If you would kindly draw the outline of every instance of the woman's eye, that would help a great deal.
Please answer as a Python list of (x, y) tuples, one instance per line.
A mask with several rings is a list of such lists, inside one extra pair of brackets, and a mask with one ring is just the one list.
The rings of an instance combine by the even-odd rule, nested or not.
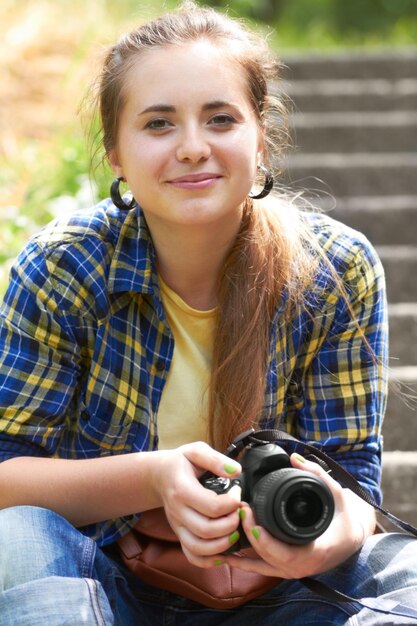
[(172, 124), (167, 120), (163, 118), (157, 118), (159, 119), (154, 119), (148, 122), (145, 127), (146, 129), (157, 130), (164, 130), (172, 126)]
[(211, 124), (222, 127), (226, 127), (232, 125), (235, 121), (235, 119), (231, 116), (227, 114), (217, 114), (211, 118), (209, 122)]

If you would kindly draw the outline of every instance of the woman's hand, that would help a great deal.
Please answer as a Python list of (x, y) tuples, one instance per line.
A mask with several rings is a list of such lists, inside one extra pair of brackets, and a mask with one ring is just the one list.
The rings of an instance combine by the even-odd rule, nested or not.
[(254, 550), (250, 556), (229, 555), (216, 557), (243, 570), (257, 572), (268, 576), (281, 577), (287, 579), (297, 579), (328, 571), (343, 562), (360, 548), (368, 536), (373, 533), (375, 526), (375, 517), (373, 508), (348, 489), (344, 489), (317, 464), (306, 460), (294, 453), (291, 457), (291, 464), (296, 468), (308, 471), (322, 479), (332, 492), (335, 502), (335, 512), (334, 517), (328, 529), (314, 541), (306, 545), (291, 545), (276, 539), (263, 528), (257, 525), (252, 512), (248, 505), (243, 505), (243, 528)]
[(168, 521), (181, 542), (182, 548), (189, 561), (199, 566), (208, 567), (213, 565), (214, 556), (228, 549), (237, 538), (236, 532), (239, 524), (240, 487), (233, 487), (227, 494), (219, 495), (199, 484), (198, 478), (204, 471), (208, 470), (219, 476), (230, 478), (237, 475), (241, 470), (239, 463), (216, 451), (202, 441), (182, 446), (174, 450), (156, 452), (153, 476), (153, 488), (159, 493)]

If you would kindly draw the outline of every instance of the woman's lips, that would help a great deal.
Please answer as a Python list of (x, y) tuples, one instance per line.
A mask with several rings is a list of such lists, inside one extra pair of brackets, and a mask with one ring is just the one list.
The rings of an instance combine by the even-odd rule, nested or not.
[(196, 190), (205, 189), (215, 184), (221, 177), (220, 175), (213, 173), (201, 173), (199, 174), (192, 174), (176, 178), (168, 181), (171, 185), (177, 188), (183, 189)]

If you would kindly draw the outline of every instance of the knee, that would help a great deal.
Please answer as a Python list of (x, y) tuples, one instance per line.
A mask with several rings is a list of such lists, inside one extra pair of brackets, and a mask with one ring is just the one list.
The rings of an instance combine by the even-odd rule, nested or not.
[(21, 547), (35, 547), (45, 537), (49, 537), (51, 533), (51, 528), (61, 521), (65, 524), (69, 523), (54, 512), (50, 510), (33, 506), (16, 506), (0, 510), (0, 543), (1, 553), (13, 552)]
[(367, 563), (369, 569), (374, 575), (380, 588), (384, 588), (385, 592), (401, 587), (408, 587), (413, 585), (417, 585), (417, 539), (409, 535), (398, 533), (388, 533), (372, 539), (368, 548)]
[(86, 553), (94, 556), (93, 542), (79, 533), (66, 519), (51, 510), (32, 506), (19, 506), (0, 510), (0, 588), (8, 588), (35, 579), (50, 576), (89, 576), (89, 566), (91, 559), (86, 559)]

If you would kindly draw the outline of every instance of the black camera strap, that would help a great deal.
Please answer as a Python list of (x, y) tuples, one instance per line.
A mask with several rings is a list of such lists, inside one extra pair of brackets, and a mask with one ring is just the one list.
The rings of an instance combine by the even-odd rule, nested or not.
[[(236, 437), (225, 453), (230, 457), (235, 458), (246, 448), (272, 443), (290, 444), (296, 451), (322, 466), (336, 480), (344, 487), (348, 488), (379, 512), (397, 527), (417, 538), (417, 528), (407, 522), (402, 520), (380, 506), (374, 499), (361, 485), (354, 476), (322, 450), (320, 445), (312, 445), (299, 440), (287, 432), (276, 429), (255, 430), (251, 429)], [(358, 604), (362, 607), (386, 614), (397, 615), (417, 620), (417, 609), (399, 603), (390, 599), (366, 598), (353, 598), (311, 577), (305, 577), (299, 581), (312, 591), (332, 601)]]
[(399, 528), (417, 537), (417, 528), (407, 522), (402, 520), (387, 510), (380, 506), (366, 490), (361, 485), (352, 474), (351, 474), (336, 461), (323, 451), (319, 445), (312, 445), (301, 441), (290, 434), (277, 429), (271, 429), (255, 431), (251, 429), (238, 436), (227, 449), (226, 454), (232, 458), (236, 458), (240, 452), (247, 447), (252, 447), (266, 444), (267, 443), (288, 443), (293, 444), (295, 451), (299, 452), (320, 465), (335, 479), (344, 487), (348, 488), (366, 502), (372, 506)]

